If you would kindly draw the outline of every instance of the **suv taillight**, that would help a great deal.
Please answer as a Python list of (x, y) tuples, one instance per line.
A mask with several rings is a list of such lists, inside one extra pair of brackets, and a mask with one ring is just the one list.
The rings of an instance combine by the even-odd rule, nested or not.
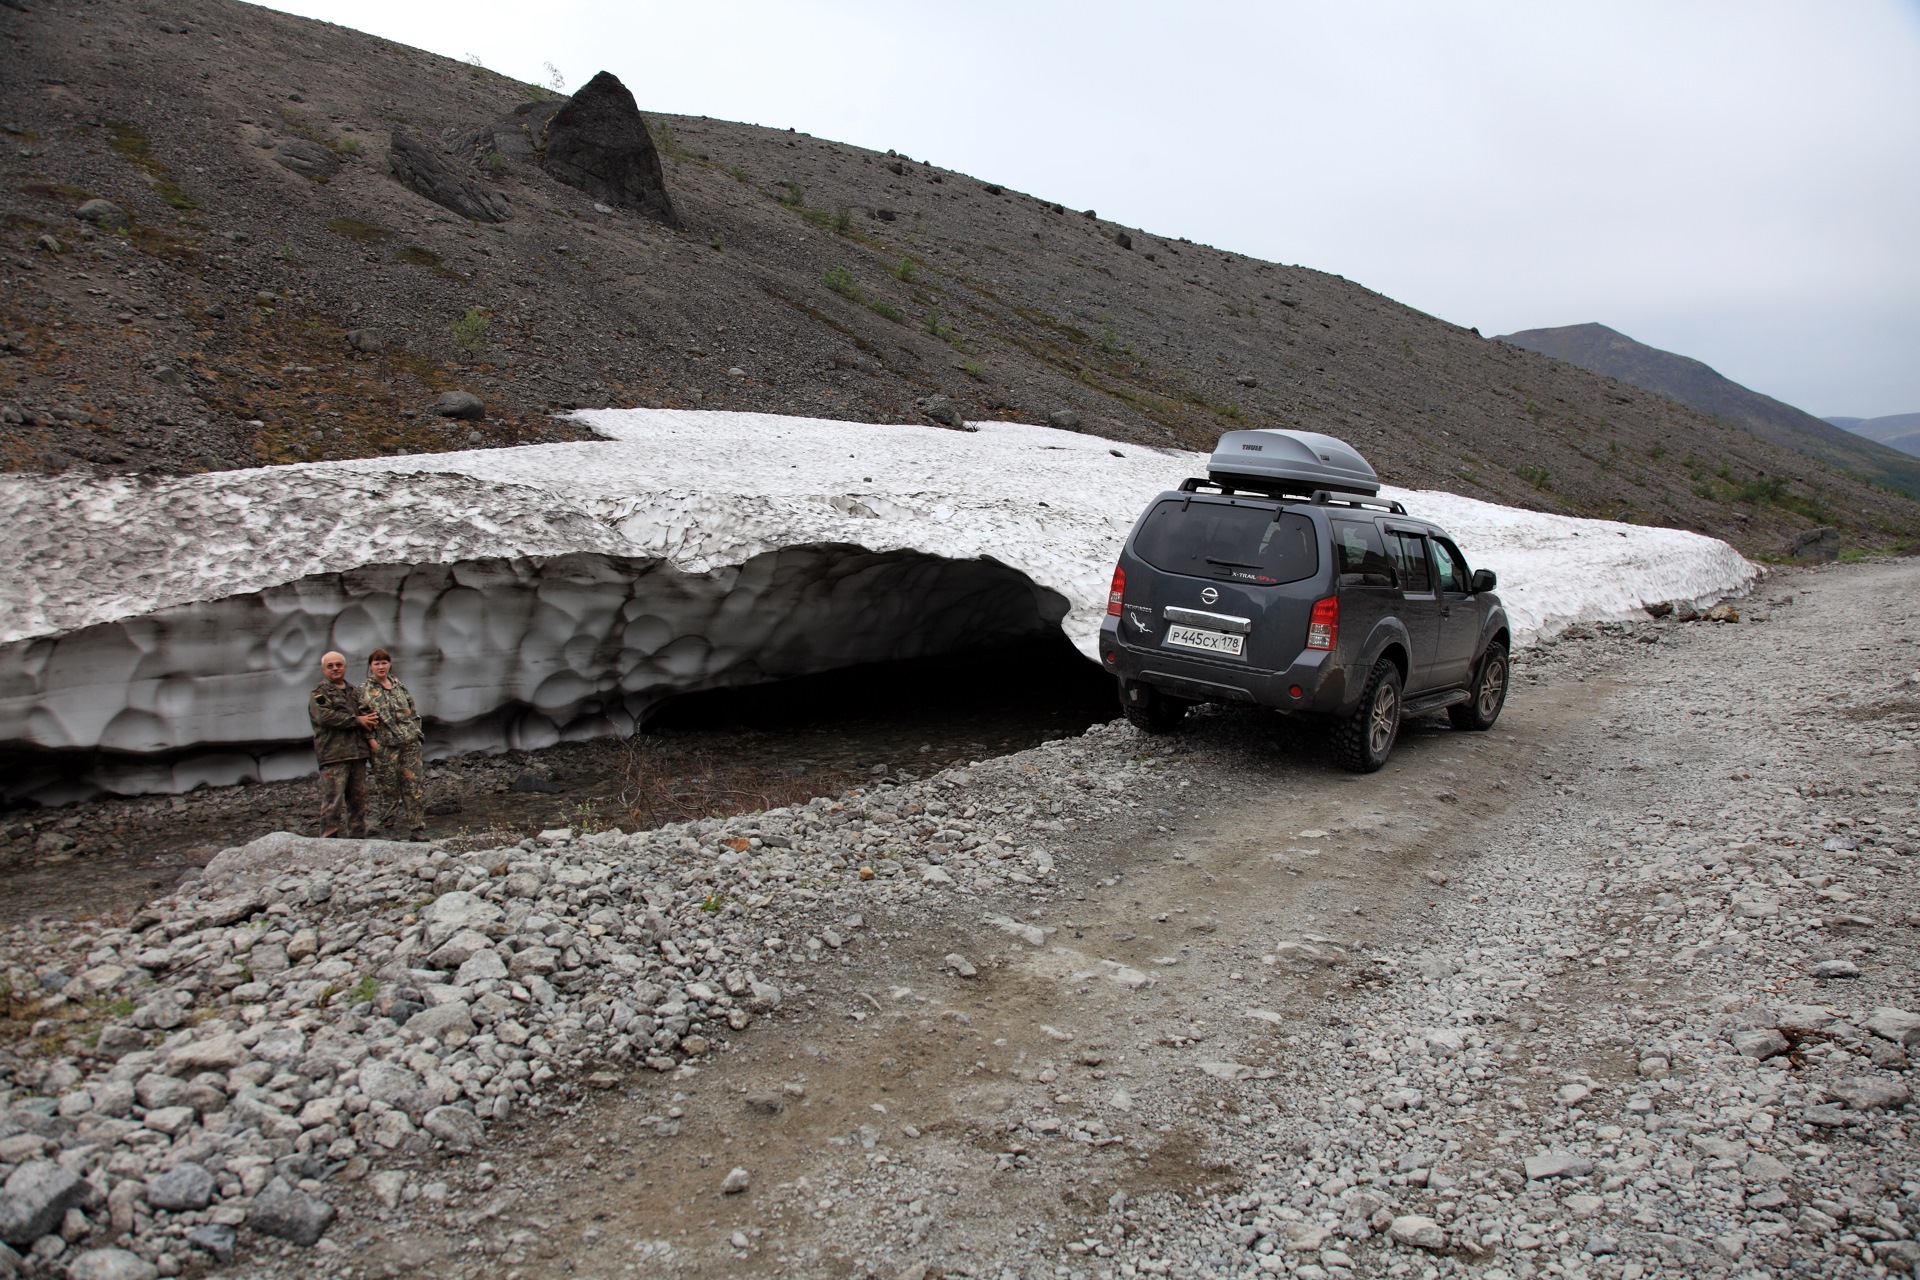
[(1123, 568), (1116, 566), (1111, 582), (1107, 611), (1108, 616), (1120, 616), (1122, 612), (1122, 602), (1124, 597), (1126, 576)]
[(1331, 651), (1337, 643), (1339, 612), (1338, 597), (1329, 597), (1317, 601), (1312, 607), (1306, 641), (1306, 649)]

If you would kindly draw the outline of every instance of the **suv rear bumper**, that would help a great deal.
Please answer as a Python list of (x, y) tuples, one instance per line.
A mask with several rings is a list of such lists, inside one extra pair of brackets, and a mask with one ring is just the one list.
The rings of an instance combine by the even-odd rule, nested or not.
[(1283, 671), (1261, 671), (1235, 663), (1177, 653), (1162, 647), (1129, 645), (1119, 639), (1117, 621), (1109, 617), (1103, 625), (1098, 647), (1103, 667), (1124, 681), (1145, 683), (1174, 696), (1196, 700), (1251, 703), (1288, 711), (1335, 715), (1350, 710), (1348, 669), (1332, 661), (1333, 653), (1304, 650), (1294, 665)]

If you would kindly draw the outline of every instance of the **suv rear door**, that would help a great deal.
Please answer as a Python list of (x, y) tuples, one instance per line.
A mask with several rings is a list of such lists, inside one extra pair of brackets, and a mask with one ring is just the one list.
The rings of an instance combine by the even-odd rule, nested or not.
[[(1311, 518), (1270, 501), (1196, 496), (1162, 499), (1141, 522), (1131, 544), (1133, 555), (1157, 572), (1144, 574), (1139, 589), (1129, 580), (1126, 605), (1151, 611), (1143, 638), (1171, 653), (1239, 662), (1267, 672), (1289, 668), (1301, 653), (1321, 571), (1318, 533)], [(1168, 643), (1169, 624), (1246, 636), (1239, 656)]]
[(1431, 535), (1432, 565), (1440, 602), (1439, 630), (1433, 674), (1435, 685), (1464, 685), (1469, 678), (1480, 632), (1480, 609), (1470, 590), (1470, 570), (1458, 548), (1447, 538)]
[(1385, 529), (1389, 557), (1393, 562), (1401, 589), (1401, 618), (1407, 630), (1412, 651), (1409, 657), (1410, 670), (1406, 690), (1410, 694), (1426, 690), (1434, 685), (1434, 659), (1440, 636), (1440, 600), (1434, 589), (1424, 531), (1388, 524)]

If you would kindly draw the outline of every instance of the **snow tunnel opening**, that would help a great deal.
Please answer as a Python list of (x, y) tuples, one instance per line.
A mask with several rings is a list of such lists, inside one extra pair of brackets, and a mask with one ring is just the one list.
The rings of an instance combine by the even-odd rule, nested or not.
[(873, 762), (909, 766), (916, 756), (997, 755), (1054, 738), (1074, 736), (1120, 715), (1113, 679), (1084, 657), (1058, 628), (1035, 635), (969, 647), (929, 657), (863, 664), (771, 682), (695, 692), (669, 698), (644, 719), (642, 732), (660, 735), (713, 735), (744, 731), (778, 735), (833, 734), (869, 746)]
[(322, 652), (341, 649), (356, 680), (372, 647), (387, 647), (426, 716), (428, 759), (519, 750), (632, 734), (653, 719), (669, 726), (687, 718), (820, 717), (837, 704), (907, 725), (945, 697), (950, 708), (971, 700), (1028, 716), (1058, 712), (1063, 732), (1076, 732), (1113, 712), (1111, 680), (1065, 641), (1066, 597), (993, 558), (959, 559), (841, 544), (809, 544), (768, 551), (737, 564), (690, 573), (658, 560), (593, 554), (378, 566), (310, 576), (264, 591), (186, 604), (0, 649), (0, 803), (59, 804), (105, 795), (176, 794), (208, 786), (291, 780), (315, 771), (306, 707)]

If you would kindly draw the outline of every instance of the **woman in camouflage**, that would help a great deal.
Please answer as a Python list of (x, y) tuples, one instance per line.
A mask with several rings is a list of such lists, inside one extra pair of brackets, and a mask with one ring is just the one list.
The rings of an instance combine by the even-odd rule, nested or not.
[(424, 841), (424, 769), (421, 746), (423, 736), (422, 719), (411, 693), (391, 674), (392, 658), (387, 649), (374, 649), (369, 658), (369, 677), (363, 689), (364, 700), (377, 716), (374, 736), (375, 749), (372, 769), (380, 797), (380, 824), (388, 838)]

